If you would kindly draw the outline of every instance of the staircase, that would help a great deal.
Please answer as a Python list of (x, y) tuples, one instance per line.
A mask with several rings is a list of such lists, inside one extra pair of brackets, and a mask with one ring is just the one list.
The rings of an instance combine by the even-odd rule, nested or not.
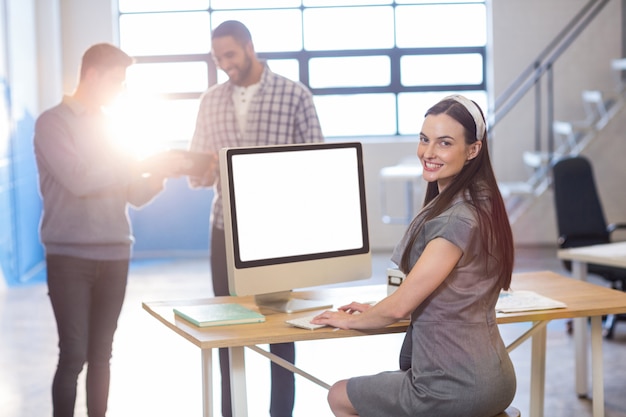
[(614, 93), (608, 95), (598, 90), (585, 90), (580, 94), (586, 118), (582, 120), (566, 121), (554, 120), (552, 124), (552, 130), (554, 137), (554, 148), (553, 152), (543, 151), (530, 151), (524, 152), (523, 157), (524, 164), (532, 170), (532, 175), (524, 182), (503, 182), (499, 184), (512, 224), (524, 213), (536, 198), (540, 197), (549, 187), (551, 183), (551, 168), (559, 159), (580, 154), (596, 137), (616, 114), (623, 108), (625, 101), (626, 84), (622, 81), (622, 74), (626, 69), (626, 58), (612, 61), (611, 66), (616, 78), (616, 89)]
[[(528, 180), (516, 182), (503, 182), (499, 185), (507, 207), (511, 224), (515, 223), (549, 187), (551, 182), (551, 169), (555, 162), (562, 158), (581, 153), (624, 105), (624, 84), (622, 76), (626, 68), (626, 59), (614, 60), (611, 64), (616, 84), (615, 91), (609, 94), (594, 90), (581, 91), (581, 99), (585, 115), (585, 119), (570, 121), (554, 120), (554, 66), (560, 57), (593, 20), (610, 0), (589, 0), (573, 18), (544, 49), (496, 99), (493, 111), (489, 116), (488, 126), (490, 131), (529, 93), (535, 93), (535, 150), (521, 155), (530, 172)], [(549, 126), (546, 139), (541, 133), (541, 125)]]

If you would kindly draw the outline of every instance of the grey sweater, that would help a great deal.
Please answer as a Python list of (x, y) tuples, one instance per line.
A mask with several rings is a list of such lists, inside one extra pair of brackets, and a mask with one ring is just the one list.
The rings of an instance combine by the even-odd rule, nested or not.
[(105, 116), (100, 112), (90, 113), (78, 102), (67, 95), (60, 104), (42, 113), (36, 121), (34, 143), (35, 153), (39, 174), (40, 192), (43, 199), (43, 211), (40, 228), (41, 240), (48, 254), (66, 255), (90, 259), (106, 260), (129, 259), (133, 239), (128, 214), (128, 203), (138, 207), (147, 203), (163, 189), (163, 181), (131, 175), (133, 159), (116, 148), (110, 139)]

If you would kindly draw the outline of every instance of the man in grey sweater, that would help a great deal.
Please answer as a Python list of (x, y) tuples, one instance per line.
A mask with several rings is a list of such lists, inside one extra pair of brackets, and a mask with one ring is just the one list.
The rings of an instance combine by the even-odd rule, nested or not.
[(114, 146), (102, 107), (112, 102), (123, 89), (127, 70), (134, 60), (115, 46), (108, 44), (95, 44), (83, 54), (79, 82), (73, 94), (64, 97), (61, 103), (41, 114), (36, 123), (34, 143), (43, 205), (40, 235), (46, 251), (47, 283), (59, 335), (59, 358), (52, 388), (54, 417), (70, 417), (74, 414), (77, 378), (84, 365), (88, 363), (86, 384), (88, 413), (90, 417), (104, 417), (107, 409), (113, 336), (124, 298), (133, 237), (128, 217), (128, 205), (141, 206), (148, 203), (163, 189), (166, 177), (175, 175), (177, 168), (176, 158), (163, 155), (139, 162)]

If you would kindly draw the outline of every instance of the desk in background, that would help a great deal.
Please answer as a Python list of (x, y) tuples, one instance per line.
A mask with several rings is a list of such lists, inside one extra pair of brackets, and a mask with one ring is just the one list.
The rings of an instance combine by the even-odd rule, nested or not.
[[(272, 343), (290, 342), (364, 336), (404, 332), (408, 322), (399, 322), (386, 328), (368, 331), (344, 330), (325, 328), (312, 331), (291, 327), (284, 322), (287, 318), (297, 316), (281, 313), (267, 314), (265, 323), (203, 328), (199, 328), (174, 317), (173, 307), (183, 305), (235, 302), (256, 309), (253, 297), (218, 297), (204, 300), (143, 302), (143, 308), (163, 324), (201, 349), (202, 365), (203, 411), (204, 417), (212, 416), (212, 348), (229, 347), (231, 355), (231, 374), (233, 410), (235, 417), (247, 416), (244, 346), (251, 349), (322, 386), (329, 387), (326, 383), (256, 346)], [(532, 338), (531, 359), (530, 417), (543, 417), (545, 386), (546, 325), (550, 320), (586, 317), (591, 317), (592, 362), (594, 366), (593, 381), (593, 417), (604, 417), (604, 396), (602, 354), (602, 315), (626, 313), (626, 293), (568, 278), (552, 272), (544, 271), (513, 275), (512, 290), (529, 290), (566, 303), (568, 308), (549, 310), (497, 314), (498, 324), (532, 322), (532, 327), (507, 347), (510, 352), (528, 338)], [(318, 299), (341, 305), (355, 299), (376, 300), (386, 297), (386, 285), (375, 286), (339, 288), (294, 293), (299, 297), (306, 299)], [(306, 312), (298, 315), (311, 315)]]
[[(626, 242), (613, 243), (574, 248), (562, 249), (557, 252), (558, 259), (567, 260), (572, 261), (572, 277), (582, 281), (587, 281), (587, 263), (626, 268)], [(587, 340), (586, 323), (585, 319), (576, 319), (574, 322), (574, 334), (576, 346), (576, 390), (579, 397), (586, 397), (588, 394), (588, 358), (584, 347), (588, 344)], [(593, 379), (597, 378), (595, 373), (597, 364), (592, 362)], [(602, 409), (602, 414), (596, 414), (596, 401), (594, 401), (594, 416), (599, 415), (604, 415)], [(594, 399), (599, 397), (595, 390), (592, 394)]]
[[(399, 164), (382, 168), (379, 173), (380, 181), (380, 192), (382, 216), (383, 223), (388, 224), (409, 224), (417, 212), (416, 207), (421, 207), (425, 188), (426, 182), (422, 177), (422, 164), (416, 156), (403, 159)], [(401, 184), (405, 192), (405, 207), (403, 215), (393, 214), (388, 206), (388, 194), (392, 183), (397, 183)], [(392, 201), (399, 201), (395, 197)]]

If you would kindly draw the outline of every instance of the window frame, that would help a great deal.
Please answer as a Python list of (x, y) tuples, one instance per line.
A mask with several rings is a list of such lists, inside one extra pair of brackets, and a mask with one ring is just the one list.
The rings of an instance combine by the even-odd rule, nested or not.
[[(462, 92), (466, 91), (487, 93), (487, 45), (480, 46), (431, 47), (425, 48), (402, 48), (395, 46), (390, 48), (374, 49), (332, 50), (306, 50), (279, 52), (257, 52), (257, 56), (262, 60), (285, 59), (297, 60), (299, 65), (299, 81), (309, 89), (314, 96), (335, 95), (348, 95), (390, 93), (395, 95), (397, 106), (399, 95), (403, 93), (438, 92)], [(388, 56), (390, 64), (390, 84), (385, 86), (337, 87), (315, 88), (310, 86), (309, 61), (316, 58), (355, 57), (358, 56)], [(437, 84), (404, 86), (401, 81), (401, 57), (406, 56), (433, 55), (454, 55), (456, 54), (479, 54), (482, 59), (482, 82), (475, 84)], [(218, 83), (218, 70), (209, 52), (200, 54), (160, 55), (134, 55), (135, 63), (205, 62), (207, 70), (207, 79), (209, 88)], [(198, 99), (204, 91), (196, 92), (166, 92), (158, 95), (166, 100), (191, 99)], [(417, 1), (413, 3), (404, 2), (400, 3), (393, 2), (385, 6), (393, 8), (394, 16), (397, 7), (412, 4), (417, 6), (434, 4)], [(330, 9), (338, 6), (303, 6), (301, 1), (300, 9), (302, 18), (305, 9), (320, 8), (326, 8)], [(151, 11), (123, 13), (118, 9), (118, 19), (125, 15), (159, 13)], [(400, 112), (396, 106), (396, 136), (402, 136), (399, 132)], [(473, 1), (458, 4), (483, 4), (487, 7), (486, 1)], [(213, 9), (209, 6), (205, 11), (211, 16), (212, 11), (223, 12), (223, 9)], [(440, 5), (459, 2), (451, 1), (436, 3)], [(304, 27), (302, 27), (303, 49), (304, 47)], [(255, 9), (237, 9), (236, 11), (257, 10)], [(183, 13), (188, 11), (179, 11)]]

